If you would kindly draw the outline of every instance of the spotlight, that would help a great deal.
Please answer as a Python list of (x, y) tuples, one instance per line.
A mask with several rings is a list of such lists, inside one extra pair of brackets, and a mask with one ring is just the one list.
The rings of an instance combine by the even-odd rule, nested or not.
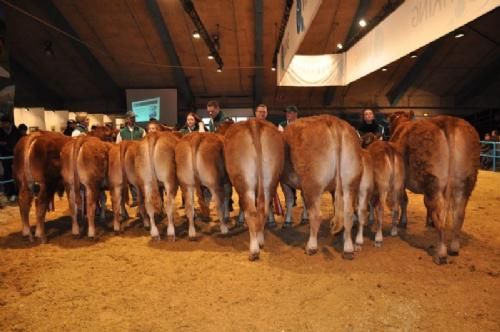
[(276, 67), (274, 65), (271, 69), (272, 71), (276, 71)]
[(214, 58), (215, 57), (211, 54), (209, 54), (208, 57), (208, 59), (213, 60)]
[(54, 52), (52, 48), (52, 42), (50, 41), (46, 41), (45, 43), (44, 50), (44, 54), (49, 57), (54, 55)]
[(429, 117), (430, 114), (428, 112), (424, 112), (426, 113), (423, 113), (424, 118), (425, 117)]
[(359, 25), (362, 27), (364, 27), (368, 24), (367, 23), (364, 19), (360, 19), (359, 21)]
[(222, 72), (222, 66), (220, 66), (217, 68), (217, 72), (220, 73)]
[(456, 32), (455, 30), (454, 37), (454, 38), (458, 39), (464, 37), (465, 35), (465, 33), (461, 30), (457, 30)]
[(343, 49), (343, 46), (340, 42), (339, 44), (338, 42), (337, 47), (339, 50)]
[(411, 53), (410, 54), (410, 58), (415, 59), (413, 58), (417, 58), (418, 54), (417, 56), (417, 53), (413, 52)]
[(386, 67), (384, 67), (380, 70), (384, 72), (388, 70), (388, 68)]
[(192, 35), (193, 37), (193, 38), (197, 39), (201, 39), (199, 38), (201, 37), (198, 31), (193, 31)]

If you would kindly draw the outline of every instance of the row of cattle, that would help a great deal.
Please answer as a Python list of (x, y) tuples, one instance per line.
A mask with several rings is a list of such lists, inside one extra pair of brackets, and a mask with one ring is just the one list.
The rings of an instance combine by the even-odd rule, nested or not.
[[(153, 239), (160, 239), (154, 217), (164, 208), (168, 220), (167, 237), (174, 239), (174, 198), (180, 185), (184, 196), (189, 226), (189, 238), (195, 238), (193, 196), (202, 186), (207, 187), (215, 201), (222, 233), (227, 233), (229, 194), (233, 185), (239, 196), (240, 208), (247, 224), (250, 236), (250, 260), (257, 259), (264, 242), (264, 224), (279, 182), (283, 186), (287, 207), (285, 225), (291, 224), (292, 188), (301, 189), (310, 222), (310, 236), (305, 250), (310, 255), (318, 250), (317, 239), (320, 223), (320, 197), (327, 190), (334, 199), (335, 215), (331, 232), (344, 231), (343, 257), (350, 258), (363, 243), (363, 226), (367, 223), (370, 205), (377, 213), (376, 245), (381, 245), (384, 209), (387, 201), (392, 210), (393, 227), (390, 234), (397, 235), (397, 221), (401, 211), (401, 225), (406, 226), (407, 189), (424, 195), (428, 219), (432, 221), (440, 236), (435, 256), (435, 263), (446, 263), (445, 225), (448, 217), (452, 222), (453, 230), (449, 254), (458, 254), (460, 233), (468, 200), (475, 185), (479, 163), (479, 138), (474, 128), (459, 118), (441, 116), (426, 120), (411, 121), (411, 113), (397, 112), (391, 116), (391, 142), (376, 141), (363, 150), (356, 132), (347, 122), (333, 116), (325, 115), (302, 118), (290, 124), (282, 134), (269, 122), (254, 119), (230, 125), (224, 133), (191, 133), (181, 138), (173, 132), (150, 133), (140, 141), (124, 141), (119, 144), (106, 143), (95, 137), (87, 136), (74, 139), (51, 133), (32, 134), (22, 139), (16, 146), (14, 160), (14, 174), (20, 190), (19, 202), (24, 234), (32, 239), (28, 218), (32, 199), (36, 200), (36, 236), (46, 241), (44, 226), (45, 214), (56, 192), (67, 192), (72, 218), (72, 234), (79, 235), (78, 212), (86, 209), (88, 224), (88, 236), (95, 237), (95, 207), (103, 187), (111, 191), (114, 231), (121, 232), (120, 213), (130, 184), (137, 189), (140, 211)], [(358, 215), (360, 227), (353, 243), (351, 233), (355, 209)]]

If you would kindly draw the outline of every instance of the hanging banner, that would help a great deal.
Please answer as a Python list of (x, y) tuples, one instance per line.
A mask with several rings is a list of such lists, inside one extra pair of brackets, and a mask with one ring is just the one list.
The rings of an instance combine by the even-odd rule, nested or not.
[(298, 55), (294, 56), (287, 71), (283, 77), (280, 85), (291, 86), (311, 86), (340, 85), (344, 85), (345, 53), (340, 54), (331, 54), (312, 56), (306, 56)]
[(280, 82), (288, 67), (292, 59), (298, 50), (300, 45), (310, 26), (323, 0), (295, 0), (290, 10), (290, 15), (285, 30), (278, 55), (277, 68), (278, 82)]
[[(377, 70), (449, 33), (500, 6), (500, 0), (407, 0), (396, 10), (352, 47), (344, 55), (345, 59), (342, 66), (331, 66), (328, 70), (339, 72), (321, 73), (322, 79), (311, 79), (313, 65), (294, 65), (287, 68), (287, 72), (278, 77), (278, 85), (300, 86), (311, 86), (346, 85)], [(314, 59), (308, 60), (301, 58), (298, 63), (311, 63)], [(307, 85), (309, 81), (315, 84)], [(299, 56), (303, 57), (315, 57), (313, 56)], [(322, 78), (328, 78), (328, 82)], [(339, 79), (340, 74), (344, 77)], [(327, 69), (326, 65), (321, 67)], [(295, 64), (295, 59), (291, 64)]]

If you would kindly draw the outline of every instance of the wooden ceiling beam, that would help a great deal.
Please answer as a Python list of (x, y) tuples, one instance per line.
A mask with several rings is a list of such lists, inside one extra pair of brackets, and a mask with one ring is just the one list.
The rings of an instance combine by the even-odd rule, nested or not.
[(178, 56), (172, 39), (169, 33), (163, 16), (156, 0), (148, 0), (147, 3), (148, 10), (160, 37), (165, 51), (173, 68), (176, 85), (180, 90), (185, 106), (194, 106), (194, 97)]
[(264, 76), (264, 72), (263, 64), (264, 66), (263, 41), (263, 0), (256, 0), (255, 3), (255, 62), (256, 70), (255, 68), (254, 89), (254, 107), (263, 102), (262, 101), (263, 96)]

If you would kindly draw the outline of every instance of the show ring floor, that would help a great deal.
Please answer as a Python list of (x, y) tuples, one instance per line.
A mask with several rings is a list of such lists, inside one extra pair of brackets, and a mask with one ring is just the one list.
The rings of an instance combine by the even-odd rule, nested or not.
[[(309, 231), (309, 225), (265, 231), (265, 246), (258, 261), (248, 262), (248, 232), (235, 230), (232, 236), (220, 238), (218, 225), (196, 221), (200, 237), (196, 243), (188, 240), (184, 209), (177, 209), (176, 227), (177, 237), (176, 242), (167, 242), (165, 237), (159, 242), (151, 242), (148, 234), (137, 220), (129, 220), (122, 236), (114, 236), (111, 230), (98, 222), (96, 242), (72, 237), (66, 199), (56, 198), (56, 211), (47, 214), (48, 244), (31, 243), (21, 237), (21, 223), (17, 205), (0, 210), (0, 331), (283, 331), (388, 331), (393, 330), (500, 331), (500, 173), (480, 172), (477, 185), (468, 206), (462, 234), (462, 249), (459, 257), (448, 257), (448, 265), (436, 266), (429, 253), (437, 238), (436, 230), (425, 227), (425, 213), (422, 196), (410, 194), (408, 229), (395, 238), (389, 237), (390, 221), (387, 210), (383, 247), (373, 247), (373, 231), (366, 231), (364, 249), (351, 261), (341, 259), (342, 238), (329, 236), (328, 222), (333, 213), (329, 196), (324, 194), (322, 203), (323, 223), (319, 238), (319, 251), (314, 257), (303, 254)], [(301, 199), (294, 211), (295, 223), (299, 222), (302, 204)], [(278, 216), (277, 221), (280, 227), (284, 219)], [(238, 211), (232, 213), (233, 225)], [(133, 217), (136, 209), (132, 208), (128, 210)], [(175, 203), (180, 207), (180, 194)], [(164, 234), (166, 227), (162, 225), (160, 231)], [(212, 219), (217, 219), (213, 208)]]

